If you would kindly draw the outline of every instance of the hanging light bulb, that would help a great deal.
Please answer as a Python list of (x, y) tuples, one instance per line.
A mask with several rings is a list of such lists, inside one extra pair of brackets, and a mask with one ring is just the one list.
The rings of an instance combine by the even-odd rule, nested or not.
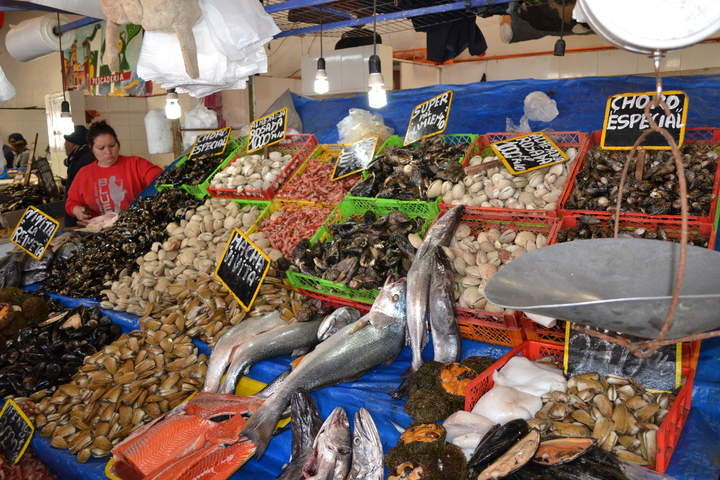
[(74, 131), (74, 124), (71, 113), (70, 109), (70, 105), (67, 100), (63, 100), (61, 104), (61, 109), (59, 122), (59, 126), (60, 132), (64, 135), (71, 135)]
[(325, 68), (325, 58), (319, 57), (317, 64), (317, 69), (314, 82), (314, 92), (321, 95), (326, 94), (329, 90), (329, 83)]
[(373, 0), (373, 54), (369, 58), (369, 78), (368, 82), (369, 90), (368, 94), (369, 106), (372, 108), (381, 108), (387, 105), (387, 96), (381, 71), (381, 64), (379, 56), (376, 53), (376, 42), (377, 38), (376, 31), (376, 6), (377, 0)]
[(323, 56), (323, 50), (322, 35), (323, 31), (321, 22), (320, 27), (320, 56), (317, 62), (317, 69), (314, 82), (314, 92), (319, 95), (326, 94), (329, 90), (329, 83), (326, 71), (326, 65), (325, 60)]
[(182, 110), (177, 93), (176, 93), (175, 89), (169, 89), (167, 95), (165, 107), (164, 109), (166, 118), (171, 120), (175, 120), (181, 118)]
[(565, 24), (564, 20), (565, 10), (565, 0), (562, 1), (561, 23), (560, 38), (555, 42), (553, 56), (565, 56), (566, 43), (563, 37), (564, 35), (564, 30)]
[(370, 73), (368, 82), (369, 90), (368, 94), (369, 106), (376, 109), (381, 108), (387, 105), (387, 97), (382, 74), (380, 71), (380, 58), (376, 54), (369, 57), (369, 69)]

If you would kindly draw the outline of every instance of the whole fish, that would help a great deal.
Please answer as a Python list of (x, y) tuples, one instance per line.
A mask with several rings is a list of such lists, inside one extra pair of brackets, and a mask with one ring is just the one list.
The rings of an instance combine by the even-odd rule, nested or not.
[(360, 312), (354, 308), (348, 306), (339, 308), (326, 317), (321, 323), (318, 329), (318, 340), (321, 342), (325, 340), (344, 327), (358, 320), (361, 316)]
[(412, 350), (412, 361), (410, 374), (414, 373), (423, 364), (422, 351), (427, 341), (427, 316), (429, 299), (430, 281), (433, 259), (433, 250), (441, 246), (448, 246), (464, 210), (461, 204), (448, 211), (431, 226), (417, 252), (415, 258), (407, 276), (407, 308), (408, 342)]
[(245, 375), (252, 365), (262, 360), (283, 355), (288, 355), (295, 351), (314, 347), (317, 343), (317, 330), (320, 320), (308, 322), (298, 322), (279, 326), (269, 331), (253, 337), (234, 350), (224, 379), (218, 393), (233, 393), (239, 376)]
[(440, 248), (435, 248), (434, 253), (429, 299), (429, 322), (431, 330), (434, 354), (434, 360), (443, 363), (459, 361), (460, 353), (460, 337), (454, 313), (454, 276), (452, 264), (444, 251)]
[(374, 367), (383, 363), (394, 360), (403, 348), (406, 324), (405, 317), (405, 284), (404, 279), (393, 283), (388, 280), (372, 307), (370, 312), (352, 324), (347, 326), (319, 345), (300, 362), (282, 384), (278, 391), (263, 404), (251, 417), (242, 433), (256, 445), (258, 457), (261, 457), (267, 446), (279, 418), (287, 406), (293, 392), (301, 388), (311, 390), (355, 378)]
[(313, 444), (323, 424), (314, 401), (307, 391), (300, 389), (292, 395), (290, 402), (291, 406), (292, 451), (290, 460), (276, 480), (300, 480), (304, 478), (302, 471), (304, 465), (313, 452)]
[(286, 323), (281, 317), (279, 311), (274, 311), (264, 315), (247, 319), (229, 329), (218, 341), (214, 347), (211, 355), (209, 359), (205, 383), (202, 390), (206, 392), (217, 392), (220, 385), (221, 378), (226, 368), (235, 349), (253, 337)]
[(371, 415), (365, 408), (361, 408), (356, 413), (354, 419), (353, 445), (352, 452), (352, 463), (349, 475), (347, 476), (346, 480), (382, 480), (384, 475), (383, 460), (383, 452), (381, 440), (376, 426)]
[(342, 407), (336, 407), (331, 414), (322, 425), (313, 443), (311, 454), (302, 468), (304, 478), (310, 480), (344, 480), (350, 469), (352, 451), (350, 439), (349, 424), (346, 412)]

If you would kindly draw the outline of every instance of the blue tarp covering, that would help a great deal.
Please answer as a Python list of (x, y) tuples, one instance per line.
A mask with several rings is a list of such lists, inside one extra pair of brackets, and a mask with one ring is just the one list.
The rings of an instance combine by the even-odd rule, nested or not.
[[(550, 123), (531, 122), (531, 127), (536, 130), (575, 131), (589, 132), (601, 129), (607, 99), (611, 94), (655, 90), (655, 78), (623, 75), (622, 77), (594, 77), (564, 80), (524, 80), (493, 82), (481, 82), (463, 85), (439, 85), (417, 89), (388, 92), (388, 105), (376, 111), (382, 115), (387, 125), (394, 129), (395, 133), (404, 136), (411, 111), (418, 104), (451, 88), (455, 91), (447, 133), (473, 133), (502, 132), (506, 130), (506, 117), (510, 117), (516, 124), (523, 114), (523, 100), (528, 93), (537, 90), (547, 93), (557, 102), (559, 116)], [(295, 106), (305, 126), (311, 129), (306, 133), (315, 133), (319, 143), (337, 143), (338, 135), (336, 125), (347, 113), (349, 108), (360, 108), (368, 110), (367, 95), (360, 94), (352, 97), (316, 100), (294, 95)], [(683, 90), (689, 94), (689, 108), (688, 125), (697, 127), (720, 126), (720, 75), (700, 76), (668, 77), (663, 80), (664, 90)]]
[[(643, 77), (614, 77), (565, 80), (522, 80), (506, 82), (491, 82), (451, 86), (445, 85), (390, 93), (388, 106), (380, 111), (388, 124), (399, 134), (404, 134), (410, 112), (415, 105), (450, 88), (455, 89), (455, 98), (447, 133), (482, 133), (505, 130), (505, 118), (510, 116), (516, 123), (523, 113), (523, 98), (533, 90), (543, 90), (558, 102), (559, 117), (549, 124), (531, 124), (534, 129), (589, 131), (601, 128), (606, 99), (610, 94), (654, 90), (654, 79)], [(692, 409), (667, 474), (678, 479), (697, 480), (717, 479), (720, 472), (720, 386), (720, 340), (704, 341), (694, 389)], [(396, 443), (399, 434), (390, 421), (406, 427), (411, 420), (402, 410), (402, 402), (393, 401), (386, 393), (397, 387), (401, 376), (410, 364), (410, 352), (406, 348), (394, 364), (377, 367), (357, 381), (323, 389), (313, 394), (324, 417), (337, 405), (344, 406), (351, 418), (361, 405), (370, 410), (377, 424), (386, 450)], [(689, 94), (690, 102), (688, 126), (720, 126), (720, 76), (669, 77), (663, 81), (666, 89), (681, 89)], [(338, 138), (336, 125), (352, 107), (368, 109), (366, 95), (358, 95), (350, 98), (330, 99), (320, 101), (294, 96), (296, 107), (306, 126), (311, 126), (320, 143), (336, 143)], [(51, 448), (46, 440), (35, 437), (32, 442), (33, 450), (61, 479), (72, 480), (105, 478), (103, 472), (104, 462), (92, 461), (82, 466), (63, 451)], [(231, 478), (252, 480), (274, 478), (290, 457), (291, 434), (289, 430), (277, 435), (261, 461), (253, 459)], [(286, 357), (260, 362), (251, 369), (249, 376), (267, 383), (289, 366), (290, 358)], [(478, 355), (501, 356), (508, 349), (464, 340), (463, 356)], [(135, 325), (137, 319), (124, 315), (111, 317), (128, 329)], [(200, 349), (207, 348), (198, 342)]]

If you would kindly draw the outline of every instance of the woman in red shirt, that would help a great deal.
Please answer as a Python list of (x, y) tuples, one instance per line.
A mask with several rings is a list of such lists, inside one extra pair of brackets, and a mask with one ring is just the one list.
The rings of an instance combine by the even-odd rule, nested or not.
[(162, 173), (162, 169), (143, 158), (135, 156), (123, 156), (119, 154), (120, 144), (115, 131), (104, 120), (91, 125), (88, 132), (88, 143), (96, 161), (80, 169), (69, 190), (65, 207), (68, 214), (77, 218), (79, 222), (86, 222), (94, 217), (111, 212), (118, 213), (130, 206), (136, 197)]

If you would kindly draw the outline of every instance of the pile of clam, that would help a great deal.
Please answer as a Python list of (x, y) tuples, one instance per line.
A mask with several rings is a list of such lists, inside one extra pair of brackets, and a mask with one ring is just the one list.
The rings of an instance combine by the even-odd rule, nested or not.
[(461, 223), (457, 229), (449, 247), (443, 247), (453, 264), (456, 284), (455, 297), (460, 307), (502, 314), (505, 310), (487, 301), (484, 296), (484, 289), (486, 284), (497, 272), (504, 265), (527, 252), (545, 246), (547, 239), (544, 234), (521, 230), (491, 228), (487, 230), (474, 233), (469, 223)]
[(654, 465), (657, 452), (657, 432), (671, 405), (672, 395), (668, 393), (651, 393), (634, 380), (612, 375), (602, 378), (595, 372), (576, 375), (569, 379), (567, 392), (552, 392), (543, 396), (543, 407), (529, 423), (545, 436), (578, 437), (593, 437), (602, 449), (613, 452), (623, 461), (644, 465)]
[(270, 152), (267, 156), (256, 154), (249, 155), (237, 158), (234, 162), (213, 177), (209, 188), (234, 190), (239, 193), (247, 190), (260, 191), (269, 189), (275, 180), (292, 158), (292, 155), (276, 151)]
[(285, 321), (309, 321), (315, 312), (305, 297), (289, 289), (283, 280), (279, 279), (275, 270), (272, 266), (261, 287), (258, 295), (249, 312), (245, 312), (224, 286), (208, 275), (202, 275), (195, 279), (189, 279), (183, 284), (174, 284), (169, 287), (169, 292), (174, 299), (172, 305), (164, 308), (159, 315), (149, 315), (140, 319), (141, 328), (148, 331), (162, 330), (171, 335), (186, 335), (199, 338), (212, 346), (229, 328), (249, 317), (259, 316), (277, 309)]
[[(141, 315), (156, 312), (176, 301), (177, 293), (185, 289), (186, 281), (196, 279), (201, 276), (211, 276), (217, 260), (222, 254), (231, 231), (235, 228), (245, 231), (250, 228), (260, 213), (259, 208), (252, 206), (242, 206), (236, 202), (222, 199), (210, 199), (195, 209), (188, 210), (182, 220), (168, 224), (166, 230), (170, 237), (163, 242), (154, 242), (149, 252), (135, 260), (140, 270), (131, 274), (125, 274), (118, 280), (113, 282), (111, 288), (102, 292), (106, 299), (101, 305), (105, 308), (109, 308)], [(255, 241), (272, 258), (279, 259), (280, 253), (269, 248), (269, 243), (256, 235)]]
[(427, 189), (427, 198), (433, 198), (442, 194), (442, 203), (469, 206), (537, 210), (555, 210), (568, 177), (568, 173), (576, 156), (576, 149), (570, 147), (566, 152), (571, 159), (566, 162), (514, 176), (501, 164), (489, 168), (481, 169), (484, 164), (497, 163), (498, 158), (491, 155), (485, 157), (476, 156), (471, 159), (466, 172), (480, 169), (477, 173), (468, 173), (462, 181), (454, 183), (448, 181), (436, 180)]
[(52, 396), (31, 396), (37, 403), (38, 413), (34, 416), (35, 424), (41, 436), (51, 438), (51, 445), (56, 448), (67, 449), (82, 462), (108, 456), (112, 448), (140, 426), (162, 415), (179, 404), (202, 385), (207, 370), (206, 356), (198, 353), (189, 336), (172, 337), (164, 330), (143, 332), (139, 330), (123, 336), (97, 353), (86, 358), (84, 364), (70, 382), (60, 386)]

